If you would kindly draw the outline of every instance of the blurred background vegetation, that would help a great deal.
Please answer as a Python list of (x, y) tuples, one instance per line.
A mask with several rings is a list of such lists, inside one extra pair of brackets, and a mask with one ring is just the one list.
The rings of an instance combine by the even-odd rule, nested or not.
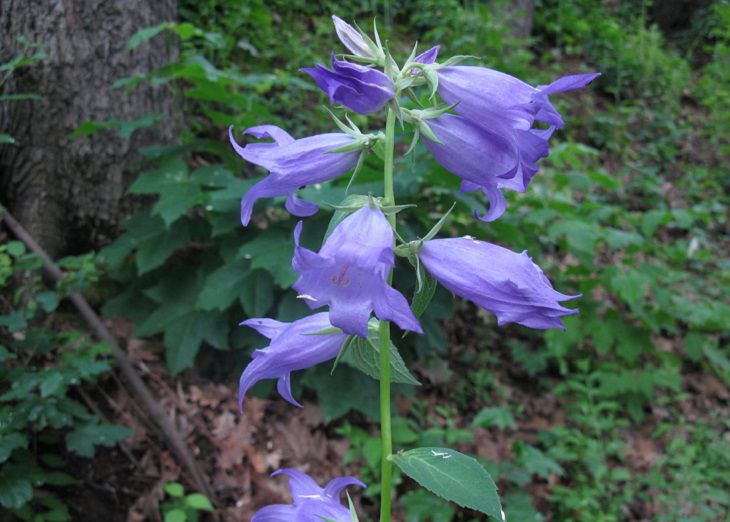
[[(497, 329), (494, 318), (440, 290), (422, 320), (427, 335), (405, 337), (396, 344), (423, 386), (401, 388), (395, 446), (449, 444), (479, 455), (499, 484), (509, 521), (721, 521), (730, 511), (730, 301), (728, 166), (730, 147), (730, 3), (724, 0), (690, 2), (637, 0), (431, 1), (177, 0), (177, 21), (135, 29), (128, 52), (155, 40), (179, 49), (164, 66), (109, 80), (110, 88), (132, 91), (142, 85), (165, 86), (176, 105), (172, 117), (148, 114), (137, 120), (88, 120), (68, 140), (83, 140), (95, 133), (117, 133), (125, 140), (140, 130), (173, 124), (180, 134), (174, 144), (143, 143), (127, 193), (139, 209), (91, 253), (66, 244), (61, 264), (72, 277), (58, 288), (39, 277), (40, 260), (7, 234), (0, 253), (0, 504), (23, 520), (86, 520), (73, 492), (78, 490), (82, 468), (65, 464), (103, 451), (131, 434), (121, 413), (93, 407), (103, 389), (116, 386), (106, 346), (91, 341), (62, 297), (80, 289), (105, 316), (128, 319), (127, 342), (146, 337), (161, 340), (155, 353), (166, 362), (169, 388), (223, 382), (234, 395), (237, 377), (262, 338), (236, 324), (248, 317), (268, 316), (290, 321), (308, 312), (290, 289), (293, 219), (277, 200), (259, 203), (251, 227), (241, 228), (237, 212), (241, 196), (263, 174), (236, 157), (227, 141), (227, 129), (274, 122), (298, 138), (332, 129), (323, 94), (297, 69), (327, 61), (331, 48), (341, 52), (329, 19), (332, 13), (367, 27), (374, 16), (397, 58), (406, 57), (414, 40), (424, 49), (440, 43), (442, 57), (465, 53), (536, 86), (565, 74), (598, 70), (604, 74), (583, 92), (553, 97), (569, 124), (554, 136), (552, 150), (526, 194), (508, 193), (509, 211), (490, 225), (474, 221), (470, 209), (483, 203), (458, 192), (458, 182), (422, 150), (396, 164), (397, 201), (419, 206), (400, 215), (404, 234), (415, 239), (457, 200), (444, 234), (476, 236), (531, 255), (562, 293), (581, 293), (580, 314), (566, 318), (567, 331), (537, 332), (513, 325)], [(343, 468), (372, 485), (362, 495), (363, 519), (371, 519), (377, 494), (377, 383), (347, 365), (325, 366), (295, 376), (295, 393), (318, 405), (326, 422), (315, 429), (349, 444)], [(400, 521), (478, 520), (399, 481)], [(344, 199), (347, 178), (304, 190), (325, 209), (309, 220), (303, 241), (315, 247), (332, 216), (327, 207)], [(4, 75), (21, 75), (44, 61), (44, 41), (31, 41), (0, 67)], [(371, 157), (350, 191), (381, 193), (379, 162)], [(413, 276), (405, 265), (396, 272), (397, 285), (407, 296), (413, 292)], [(32, 103), (43, 91), (18, 98), (5, 93), (0, 104)], [(0, 133), (0, 148), (23, 146), (18, 137)], [(359, 126), (377, 131), (383, 123), (357, 116)], [(273, 390), (269, 382), (254, 390), (263, 399)], [(248, 508), (262, 505), (254, 486)], [(236, 504), (236, 492), (223, 492), (222, 501)], [(193, 521), (198, 511), (185, 508), (182, 514)]]

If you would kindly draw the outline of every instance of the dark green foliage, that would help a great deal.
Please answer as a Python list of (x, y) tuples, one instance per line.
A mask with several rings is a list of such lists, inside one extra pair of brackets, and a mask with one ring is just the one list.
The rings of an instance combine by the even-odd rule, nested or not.
[(23, 274), (23, 284), (11, 295), (9, 288), (0, 295), (3, 300), (3, 313), (0, 317), (0, 441), (0, 505), (23, 520), (71, 520), (66, 505), (52, 492), (78, 482), (68, 471), (68, 461), (79, 457), (94, 458), (96, 446), (112, 446), (132, 433), (126, 426), (102, 423), (74, 393), (75, 388), (95, 382), (99, 375), (109, 371), (108, 345), (92, 343), (78, 331), (53, 329), (47, 316), (56, 310), (62, 297), (68, 293), (82, 289), (97, 278), (98, 272), (91, 256), (63, 259), (60, 264), (69, 271), (69, 278), (57, 288), (47, 288), (41, 281), (38, 270), (42, 263), (36, 255), (25, 251), (23, 243), (13, 241), (0, 245), (0, 282), (5, 283)]

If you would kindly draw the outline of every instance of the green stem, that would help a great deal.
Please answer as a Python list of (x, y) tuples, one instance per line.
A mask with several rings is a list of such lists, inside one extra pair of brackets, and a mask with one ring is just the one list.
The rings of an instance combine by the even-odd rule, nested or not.
[[(390, 522), (392, 481), (392, 464), (389, 458), (392, 452), (391, 414), (390, 373), (390, 323), (386, 321), (380, 321), (379, 327), (380, 349), (380, 409), (381, 431), (381, 499), (380, 522)], [(387, 112), (385, 135), (384, 166), (384, 205), (395, 205), (393, 182), (393, 164), (395, 133), (395, 113), (389, 108)], [(395, 214), (390, 214), (388, 218), (392, 226), (395, 227)], [(391, 270), (388, 276), (388, 284), (392, 283), (393, 272)]]

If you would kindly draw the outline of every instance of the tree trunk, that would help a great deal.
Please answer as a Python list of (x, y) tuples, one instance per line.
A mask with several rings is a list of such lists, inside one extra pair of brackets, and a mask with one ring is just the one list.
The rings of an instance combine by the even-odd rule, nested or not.
[[(131, 52), (126, 49), (127, 41), (139, 29), (175, 19), (175, 0), (0, 0), (0, 63), (5, 63), (21, 52), (22, 47), (16, 38), (23, 36), (33, 43), (43, 44), (48, 57), (18, 71), (0, 88), (2, 94), (28, 92), (42, 95), (41, 101), (0, 101), (0, 131), (15, 137), (14, 145), (0, 145), (0, 199), (52, 256), (80, 253), (108, 242), (116, 234), (118, 225), (130, 205), (123, 196), (139, 165), (138, 146), (175, 141), (177, 132), (173, 97), (166, 87), (152, 87), (143, 83), (130, 92), (111, 87), (115, 79), (147, 73), (169, 62), (176, 52), (162, 36), (144, 43)], [(135, 120), (154, 113), (165, 115), (166, 120), (136, 132), (131, 139), (123, 139), (116, 131), (106, 130), (71, 140), (67, 137), (82, 121)]]

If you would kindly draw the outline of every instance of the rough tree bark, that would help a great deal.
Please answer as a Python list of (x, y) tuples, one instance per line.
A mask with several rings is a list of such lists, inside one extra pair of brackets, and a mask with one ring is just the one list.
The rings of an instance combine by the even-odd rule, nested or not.
[[(31, 42), (44, 44), (48, 58), (18, 71), (2, 88), (3, 93), (32, 92), (42, 95), (42, 101), (0, 102), (0, 131), (12, 135), (17, 143), (13, 145), (0, 145), (0, 202), (7, 206), (52, 256), (80, 253), (105, 243), (114, 236), (128, 204), (122, 197), (140, 163), (136, 151), (140, 145), (173, 142), (176, 137), (173, 97), (167, 88), (142, 84), (131, 92), (111, 87), (117, 79), (151, 71), (169, 62), (175, 52), (164, 38), (156, 38), (130, 52), (126, 47), (128, 39), (139, 29), (175, 19), (175, 0), (0, 0), (0, 64), (8, 61), (19, 53), (18, 36), (23, 35)], [(67, 137), (82, 121), (135, 120), (152, 113), (166, 114), (167, 120), (137, 132), (127, 141), (110, 129), (72, 140)]]

